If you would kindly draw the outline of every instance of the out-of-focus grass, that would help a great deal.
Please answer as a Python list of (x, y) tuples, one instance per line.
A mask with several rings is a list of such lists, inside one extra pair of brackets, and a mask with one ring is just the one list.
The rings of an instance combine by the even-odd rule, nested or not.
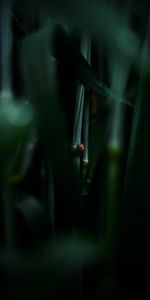
[(32, 35), (23, 41), (23, 53), (22, 57), (23, 63), (23, 72), (25, 76), (25, 81), (27, 84), (27, 90), (32, 104), (35, 110), (37, 121), (45, 146), (48, 158), (54, 166), (61, 168), (67, 166), (68, 157), (69, 153), (68, 150), (69, 142), (68, 140), (66, 124), (64, 112), (59, 101), (59, 96), (56, 71), (57, 71), (57, 63), (54, 59), (54, 47), (53, 42), (55, 30), (55, 25), (45, 28), (39, 32)]
[(78, 286), (78, 282), (81, 264), (83, 268), (90, 271), (92, 265), (99, 261), (99, 254), (100, 250), (97, 246), (97, 243), (89, 238), (84, 238), (79, 236), (71, 237), (64, 236), (59, 238), (54, 245), (46, 245), (40, 250), (31, 252), (25, 255), (17, 253), (9, 255), (2, 254), (0, 262), (1, 268), (5, 267), (6, 263), (9, 267), (9, 277), (12, 280), (8, 283), (11, 288), (10, 291), (14, 293), (17, 297), (21, 293), (29, 297), (46, 297), (54, 295), (61, 296), (64, 291), (67, 295), (73, 288)]

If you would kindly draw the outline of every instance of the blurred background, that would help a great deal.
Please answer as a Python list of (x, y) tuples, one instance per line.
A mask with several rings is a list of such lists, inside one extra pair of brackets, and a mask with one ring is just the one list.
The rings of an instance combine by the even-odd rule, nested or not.
[(150, 13), (149, 1), (87, 0), (36, 0), (1, 0), (0, 7), (0, 136), (0, 288), (1, 299), (62, 299), (94, 300), (115, 298), (122, 299), (129, 297), (146, 299), (149, 295), (150, 273), (150, 240), (149, 236), (150, 224), (150, 142), (148, 137), (150, 129), (150, 60)]

